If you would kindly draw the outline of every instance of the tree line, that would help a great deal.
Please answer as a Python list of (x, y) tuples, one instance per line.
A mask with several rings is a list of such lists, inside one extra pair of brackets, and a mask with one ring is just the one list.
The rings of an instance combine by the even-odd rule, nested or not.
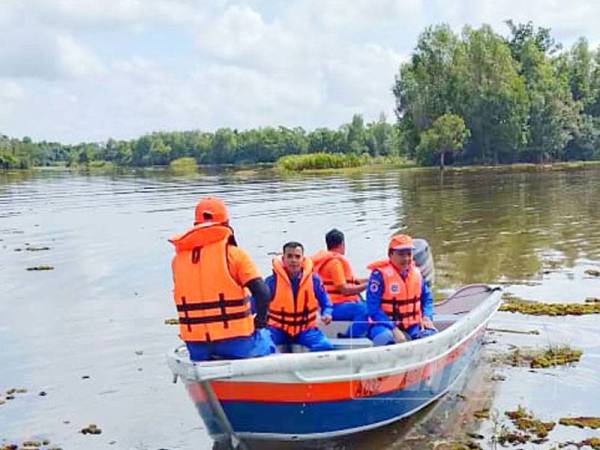
[(422, 164), (431, 164), (446, 156), (464, 164), (485, 164), (600, 159), (600, 49), (592, 50), (585, 38), (579, 38), (570, 49), (565, 50), (552, 37), (549, 28), (535, 28), (532, 23), (518, 25), (508, 20), (509, 37), (502, 36), (486, 25), (476, 29), (466, 26), (459, 36), (446, 25), (427, 28), (420, 36), (416, 47), (409, 61), (401, 65), (394, 87), (397, 114), (405, 151)]
[(107, 161), (116, 165), (138, 167), (167, 164), (182, 157), (193, 158), (199, 164), (271, 163), (284, 156), (317, 153), (337, 153), (361, 156), (404, 156), (424, 165), (448, 162), (464, 164), (488, 164), (600, 159), (600, 49), (591, 49), (585, 38), (581, 38), (569, 49), (565, 49), (553, 39), (549, 28), (535, 28), (532, 23), (516, 24), (507, 20), (509, 34), (506, 38), (486, 25), (476, 29), (466, 26), (459, 35), (445, 25), (429, 27), (420, 36), (409, 61), (401, 65), (392, 88), (396, 103), (397, 123), (389, 124), (382, 113), (378, 121), (366, 123), (360, 114), (337, 129), (319, 128), (308, 132), (302, 128), (270, 127), (246, 130), (223, 128), (213, 131), (156, 132), (136, 139), (66, 145), (54, 142), (33, 142), (30, 138), (16, 139), (0, 135), (0, 168), (20, 168), (58, 164), (85, 165), (98, 161)]
[(323, 152), (328, 153), (349, 153), (359, 155), (384, 156), (397, 155), (401, 146), (398, 127), (387, 122), (383, 113), (377, 121), (365, 124), (361, 115), (355, 115), (350, 122), (336, 129), (320, 128), (308, 132), (302, 128), (269, 127), (239, 131), (235, 129), (223, 128), (214, 132), (194, 131), (152, 133), (133, 140), (118, 140), (110, 139), (105, 143), (85, 143), (74, 145), (46, 142), (33, 143), (28, 137), (21, 140), (0, 136), (0, 166), (5, 168), (53, 165), (60, 163), (71, 165), (87, 164), (94, 161), (108, 161), (120, 166), (139, 167), (168, 164), (172, 161), (185, 157), (192, 157), (200, 164), (247, 164), (276, 162), (282, 156)]

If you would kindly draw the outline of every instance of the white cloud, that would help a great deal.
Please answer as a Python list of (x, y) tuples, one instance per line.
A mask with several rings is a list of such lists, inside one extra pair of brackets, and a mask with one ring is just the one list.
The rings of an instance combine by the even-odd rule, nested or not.
[(600, 14), (600, 2), (578, 1), (566, 7), (558, 1), (533, 0), (529, 2), (511, 0), (450, 2), (439, 0), (299, 0), (292, 2), (217, 0), (0, 0), (0, 25), (6, 45), (0, 47), (0, 110), (4, 133), (70, 141), (133, 137), (155, 130), (200, 128), (210, 130), (225, 126), (240, 128), (273, 125), (314, 127), (325, 126), (335, 127), (350, 120), (352, 113), (362, 113), (367, 121), (376, 119), (382, 110), (391, 118), (394, 104), (391, 88), (399, 65), (415, 46), (418, 34), (427, 26), (447, 21), (457, 32), (467, 23), (475, 27), (489, 22), (497, 32), (508, 33), (503, 21), (512, 17), (516, 23), (532, 20), (536, 26), (551, 27), (555, 36), (568, 46), (579, 36), (587, 36), (592, 44), (600, 42), (600, 32), (595, 23)]
[(11, 12), (12, 16), (26, 17), (28, 21), (35, 21), (36, 23), (63, 28), (77, 29), (86, 28), (105, 28), (147, 26), (154, 24), (175, 24), (190, 23), (196, 20), (201, 14), (205, 2), (196, 0), (47, 0), (3, 0), (6, 3), (2, 6), (3, 10)]
[(42, 28), (33, 29), (26, 29), (5, 28), (2, 32), (9, 45), (0, 47), (0, 76), (11, 77), (34, 77), (46, 79), (53, 79), (63, 77), (75, 77), (102, 73), (103, 69), (102, 64), (92, 51), (76, 41), (67, 34)]
[(17, 82), (9, 80), (4, 80), (0, 79), (0, 99), (7, 102), (20, 100), (25, 97), (25, 91)]

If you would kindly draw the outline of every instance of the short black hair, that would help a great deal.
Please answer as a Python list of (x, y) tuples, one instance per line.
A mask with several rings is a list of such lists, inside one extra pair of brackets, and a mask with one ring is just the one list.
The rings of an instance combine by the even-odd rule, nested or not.
[(283, 253), (285, 253), (286, 249), (290, 248), (291, 249), (300, 248), (304, 254), (304, 248), (302, 244), (298, 242), (294, 241), (291, 241), (286, 243), (283, 246)]
[(328, 251), (339, 246), (344, 242), (344, 235), (341, 231), (334, 228), (328, 232), (325, 236), (326, 243)]

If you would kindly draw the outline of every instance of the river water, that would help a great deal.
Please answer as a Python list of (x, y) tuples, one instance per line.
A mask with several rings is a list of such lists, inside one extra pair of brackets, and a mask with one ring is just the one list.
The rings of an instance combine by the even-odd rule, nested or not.
[[(334, 226), (346, 232), (347, 255), (360, 275), (366, 275), (366, 263), (384, 256), (389, 235), (401, 231), (429, 240), (437, 267), (435, 292), (438, 298), (467, 282), (501, 283), (507, 292), (538, 301), (582, 302), (588, 297), (600, 297), (600, 279), (586, 274), (587, 269), (600, 269), (600, 168), (559, 172), (446, 172), (415, 170), (282, 177), (267, 170), (179, 176), (158, 170), (105, 175), (89, 175), (58, 170), (0, 173), (0, 393), (14, 387), (28, 389), (0, 405), (0, 444), (44, 438), (62, 449), (204, 449), (213, 446), (181, 384), (172, 385), (164, 354), (178, 343), (176, 327), (163, 324), (165, 319), (175, 316), (171, 293), (170, 259), (173, 251), (167, 239), (191, 226), (195, 202), (203, 195), (217, 195), (226, 200), (239, 244), (250, 253), (264, 275), (268, 273), (272, 256), (288, 240), (302, 241), (309, 254), (323, 247), (324, 233)], [(489, 340), (497, 347), (564, 343), (583, 349), (584, 357), (576, 366), (533, 373), (525, 369), (496, 368), (507, 380), (490, 385), (491, 407), (501, 412), (524, 404), (545, 420), (567, 415), (600, 416), (600, 331), (596, 316), (549, 318), (498, 313), (491, 327), (541, 331), (537, 337), (490, 332)], [(390, 426), (384, 434), (359, 440), (364, 448), (399, 448), (401, 438), (390, 440)], [(589, 431), (563, 428), (551, 432), (549, 444), (592, 436)], [(78, 431), (92, 423), (102, 429), (101, 435), (84, 435)], [(32, 272), (25, 269), (45, 264), (54, 270)], [(351, 442), (332, 444), (332, 448), (359, 448)], [(490, 435), (492, 425), (484, 422), (480, 428)]]

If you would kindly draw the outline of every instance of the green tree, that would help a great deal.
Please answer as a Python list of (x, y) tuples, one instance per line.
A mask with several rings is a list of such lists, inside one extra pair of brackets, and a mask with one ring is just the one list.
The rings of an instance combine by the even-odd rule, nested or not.
[(448, 25), (439, 25), (435, 27), (429, 27), (420, 35), (415, 49), (409, 62), (402, 64), (399, 73), (396, 77), (393, 90), (396, 100), (396, 113), (400, 123), (400, 127), (408, 144), (408, 156), (413, 156), (412, 151), (418, 143), (420, 133), (431, 126), (434, 120), (445, 113), (454, 112), (453, 107), (456, 101), (452, 67), (454, 63), (455, 53), (459, 40)]
[(417, 153), (420, 157), (420, 161), (431, 160), (433, 155), (439, 157), (440, 170), (444, 168), (446, 153), (462, 150), (470, 135), (461, 116), (449, 113), (443, 115), (434, 121), (431, 127), (421, 135), (421, 141), (417, 149)]
[(588, 41), (584, 38), (580, 38), (573, 46), (567, 54), (569, 82), (574, 101), (581, 101), (585, 109), (595, 101), (594, 96), (592, 80), (594, 69), (593, 55), (589, 48)]
[(359, 155), (367, 151), (366, 142), (366, 135), (363, 116), (355, 113), (352, 118), (352, 122), (341, 127), (346, 136), (346, 148), (348, 152)]
[(528, 100), (528, 106), (526, 144), (520, 153), (520, 159), (528, 161), (541, 161), (546, 157), (551, 156), (556, 159), (560, 158), (565, 146), (572, 138), (577, 127), (578, 105), (573, 101), (566, 77), (561, 77), (548, 53), (554, 52), (558, 47), (550, 36), (549, 29), (539, 27), (536, 32), (531, 24), (515, 26), (512, 22), (507, 21), (513, 35), (509, 43), (513, 57), (517, 61), (520, 75), (524, 78)]
[(471, 144), (467, 150), (467, 155), (473, 162), (485, 163), (514, 162), (519, 150), (525, 144), (528, 103), (524, 80), (518, 73), (517, 64), (513, 59), (509, 46), (503, 38), (495, 33), (487, 24), (476, 30), (465, 27), (462, 40), (456, 51), (452, 69), (456, 82), (455, 110), (464, 120), (471, 133)]

